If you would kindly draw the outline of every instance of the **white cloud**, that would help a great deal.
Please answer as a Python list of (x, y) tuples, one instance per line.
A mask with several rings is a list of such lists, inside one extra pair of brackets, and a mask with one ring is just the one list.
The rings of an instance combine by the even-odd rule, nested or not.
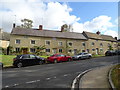
[[(71, 15), (70, 12), (72, 12), (72, 8), (68, 7), (66, 4), (62, 4), (58, 2), (51, 2), (45, 3), (41, 1), (43, 0), (9, 0), (9, 3), (8, 0), (1, 0), (0, 7), (0, 13), (3, 13), (1, 14), (0, 15), (0, 21), (3, 21), (0, 24), (0, 28), (2, 27), (5, 31), (10, 32), (12, 29), (12, 23), (16, 21), (16, 23), (18, 25), (22, 24), (21, 23), (20, 20), (26, 18), (33, 20), (33, 22), (34, 28), (38, 28), (38, 25), (43, 24), (43, 27), (46, 29), (60, 29), (61, 25), (65, 24), (65, 23), (74, 25), (73, 26), (74, 32), (80, 32), (80, 33), (84, 31), (95, 32), (99, 30), (100, 31), (106, 34), (108, 34), (105, 32), (111, 31), (108, 33), (114, 36), (115, 34), (114, 35), (110, 33), (111, 32), (116, 33), (116, 32), (109, 29), (116, 26), (111, 23), (111, 17), (104, 15), (99, 16), (94, 18), (90, 21), (87, 21), (83, 23), (79, 23), (80, 19), (81, 18), (74, 15)], [(16, 16), (16, 20), (15, 19), (15, 14)]]
[(106, 34), (107, 35), (112, 35), (113, 37), (118, 36), (117, 32), (109, 29), (112, 28), (116, 26), (117, 25), (113, 25), (110, 20), (111, 20), (111, 17), (105, 16), (106, 15), (102, 15), (97, 17), (96, 17), (90, 21), (87, 21), (83, 23), (79, 23), (77, 22), (73, 24), (74, 32), (79, 32), (86, 31), (93, 32), (97, 32), (98, 30), (102, 33)]
[[(16, 2), (13, 2), (15, 0), (12, 0), (12, 2), (5, 2), (2, 4), (5, 6), (1, 7), (3, 10), (1, 11), (0, 12), (1, 13), (8, 15), (9, 14), (9, 16), (7, 16), (7, 17), (3, 15), (2, 17), (7, 19), (7, 20), (12, 23), (9, 23), (4, 20), (5, 19), (1, 19), (2, 21), (2, 26), (5, 31), (11, 31), (11, 27), (6, 27), (5, 25), (9, 24), (9, 26), (13, 23), (14, 20), (15, 22), (15, 16), (13, 15), (16, 15), (16, 21), (17, 25), (20, 25), (20, 20), (26, 18), (33, 20), (34, 24), (35, 25), (33, 26), (38, 28), (38, 25), (43, 24), (44, 26), (44, 28), (49, 29), (57, 29), (61, 27), (64, 23), (71, 24), (78, 21), (79, 20), (81, 19), (79, 18), (74, 15), (70, 15), (70, 13), (72, 10), (73, 9), (69, 7), (65, 4), (61, 4), (57, 2), (52, 2), (46, 3), (48, 4), (39, 1), (39, 3), (36, 3), (34, 0), (23, 0), (20, 2), (16, 0)], [(6, 12), (4, 12), (2, 11), (4, 10)], [(6, 28), (10, 28), (9, 30)], [(32, 1), (32, 3), (30, 2)], [(3, 25), (4, 23), (4, 27)], [(13, 19), (10, 19), (11, 18)]]
[(103, 34), (113, 36), (114, 37), (118, 37), (118, 32), (112, 30), (108, 30)]

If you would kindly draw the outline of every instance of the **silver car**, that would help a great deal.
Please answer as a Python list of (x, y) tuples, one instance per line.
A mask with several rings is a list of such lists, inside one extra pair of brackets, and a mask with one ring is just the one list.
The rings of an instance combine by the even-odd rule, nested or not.
[(91, 54), (84, 52), (83, 53), (79, 53), (79, 54), (73, 56), (72, 59), (74, 60), (87, 59), (91, 58), (93, 56)]

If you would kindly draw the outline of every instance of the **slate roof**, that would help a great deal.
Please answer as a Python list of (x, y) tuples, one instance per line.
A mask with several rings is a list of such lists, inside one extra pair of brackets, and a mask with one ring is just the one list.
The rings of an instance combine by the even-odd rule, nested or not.
[(11, 34), (16, 35), (26, 35), (33, 36), (46, 37), (50, 37), (63, 38), (76, 39), (88, 40), (87, 39), (82, 33), (67, 32), (56, 31), (50, 30), (42, 30), (32, 29), (18, 28), (13, 28), (12, 32), (11, 33)]
[(95, 33), (88, 32), (84, 31), (83, 34), (87, 37), (85, 38), (93, 39), (97, 39), (110, 41), (118, 41), (116, 39), (111, 36), (107, 35), (100, 35), (102, 34), (99, 35)]
[(10, 39), (10, 33), (5, 32), (0, 29), (0, 40), (4, 40), (9, 41)]

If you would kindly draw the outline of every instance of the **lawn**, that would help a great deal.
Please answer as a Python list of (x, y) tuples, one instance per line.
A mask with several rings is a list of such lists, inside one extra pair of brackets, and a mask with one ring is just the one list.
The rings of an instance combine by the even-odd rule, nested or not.
[(2, 62), (5, 68), (7, 66), (12, 66), (13, 60), (13, 58), (16, 56), (14, 55), (0, 55), (0, 62)]
[(101, 57), (106, 55), (92, 55), (92, 57), (96, 58), (97, 57)]
[(112, 71), (111, 76), (114, 86), (118, 89), (115, 90), (120, 90), (120, 64), (116, 66), (115, 67)]
[[(0, 55), (0, 62), (2, 62), (4, 66), (4, 67), (11, 66), (12, 66), (13, 60), (13, 58), (17, 57), (14, 55)], [(39, 57), (47, 58), (49, 56), (41, 56)]]

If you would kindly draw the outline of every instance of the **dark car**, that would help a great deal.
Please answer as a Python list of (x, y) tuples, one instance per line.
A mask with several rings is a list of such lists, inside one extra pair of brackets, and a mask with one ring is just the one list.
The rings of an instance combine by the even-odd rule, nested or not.
[(110, 50), (111, 51), (106, 51), (105, 54), (105, 56), (110, 56), (117, 55), (116, 51)]
[(71, 58), (74, 60), (87, 59), (91, 58), (93, 56), (90, 54), (85, 52), (81, 52), (83, 53), (80, 53), (76, 55), (75, 55)]
[(47, 62), (53, 62), (54, 63), (66, 61), (71, 61), (73, 59), (69, 56), (68, 56), (61, 54), (55, 54), (47, 58)]
[(17, 57), (13, 59), (13, 66), (19, 67), (20, 69), (20, 67), (30, 65), (41, 64), (45, 63), (45, 59), (41, 57), (35, 55), (29, 54), (25, 54), (23, 55), (17, 55)]
[(117, 55), (120, 55), (120, 50), (117, 50), (115, 51)]

